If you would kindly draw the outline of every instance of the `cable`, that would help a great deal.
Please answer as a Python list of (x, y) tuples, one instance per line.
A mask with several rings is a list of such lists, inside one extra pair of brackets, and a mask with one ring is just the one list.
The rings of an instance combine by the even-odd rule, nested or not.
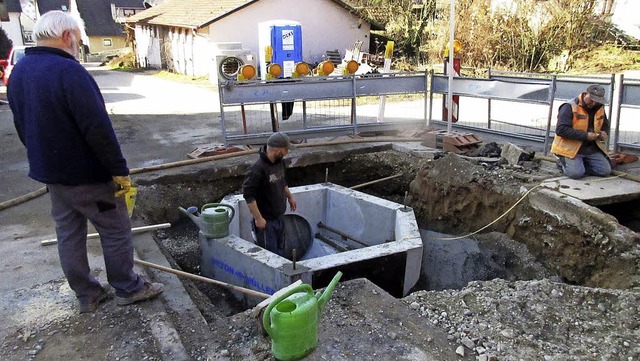
[(463, 236), (438, 238), (432, 238), (429, 240), (453, 240), (465, 238), (469, 237), (478, 233), (489, 227), (501, 219), (517, 206), (527, 195), (537, 188), (542, 186), (542, 182), (529, 190), (514, 204), (500, 216), (490, 223), (479, 229), (473, 232)]

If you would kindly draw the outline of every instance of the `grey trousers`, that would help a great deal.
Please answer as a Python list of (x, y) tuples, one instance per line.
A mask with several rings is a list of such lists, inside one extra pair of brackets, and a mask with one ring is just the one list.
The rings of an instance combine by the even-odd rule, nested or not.
[(574, 159), (559, 156), (562, 164), (563, 171), (569, 178), (576, 179), (582, 178), (586, 175), (591, 175), (604, 177), (610, 175), (612, 171), (610, 160), (601, 152), (599, 151), (590, 155), (585, 155), (577, 154)]
[(109, 284), (114, 288), (117, 296), (128, 297), (142, 289), (144, 280), (133, 271), (133, 245), (130, 220), (127, 211), (124, 197), (114, 197), (115, 186), (111, 181), (106, 183), (74, 186), (56, 185), (48, 185), (52, 205), (51, 213), (56, 225), (58, 252), (62, 268), (69, 284), (81, 304), (86, 304), (94, 301), (102, 294), (103, 289), (99, 282), (91, 275), (87, 252), (87, 219), (91, 222), (99, 234)]

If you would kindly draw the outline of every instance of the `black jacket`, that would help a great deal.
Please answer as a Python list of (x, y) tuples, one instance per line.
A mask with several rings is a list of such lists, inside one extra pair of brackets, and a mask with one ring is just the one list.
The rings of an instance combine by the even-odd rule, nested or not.
[(286, 199), (284, 190), (287, 185), (285, 177), (286, 166), (282, 160), (277, 161), (273, 163), (269, 160), (266, 154), (266, 145), (260, 149), (258, 161), (252, 165), (246, 173), (243, 185), (243, 196), (247, 203), (257, 202), (258, 209), (263, 217), (267, 220), (276, 219), (285, 214), (286, 208)]

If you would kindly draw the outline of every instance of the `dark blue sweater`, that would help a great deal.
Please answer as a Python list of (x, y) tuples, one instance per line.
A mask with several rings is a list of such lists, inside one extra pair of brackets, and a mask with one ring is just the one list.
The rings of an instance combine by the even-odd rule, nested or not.
[(15, 67), (11, 75), (7, 90), (9, 103), (14, 116), (14, 123), (20, 139), (27, 149), (27, 154), (30, 168), (29, 177), (47, 184), (77, 185), (97, 183), (110, 181), (112, 176), (121, 176), (128, 175), (129, 171), (104, 104), (104, 100), (94, 79), (70, 54), (58, 49), (47, 47), (26, 48), (26, 55)]

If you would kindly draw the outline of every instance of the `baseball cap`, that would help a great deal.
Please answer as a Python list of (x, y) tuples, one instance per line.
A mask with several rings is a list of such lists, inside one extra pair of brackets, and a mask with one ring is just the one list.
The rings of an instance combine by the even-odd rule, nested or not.
[(287, 148), (292, 151), (296, 147), (292, 145), (290, 141), (288, 136), (285, 134), (280, 132), (276, 132), (269, 137), (267, 143), (268, 146), (274, 148)]
[(605, 93), (605, 88), (599, 85), (591, 85), (586, 89), (589, 94), (592, 101), (602, 104), (603, 104), (607, 103), (604, 97)]

